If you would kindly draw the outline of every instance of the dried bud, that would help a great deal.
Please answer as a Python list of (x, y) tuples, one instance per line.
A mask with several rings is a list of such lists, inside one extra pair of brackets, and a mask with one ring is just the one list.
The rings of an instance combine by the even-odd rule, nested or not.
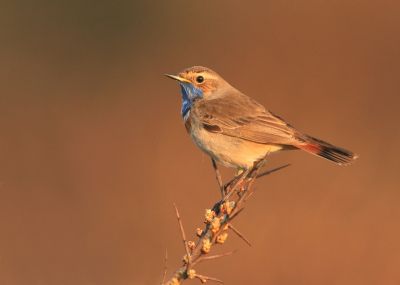
[(199, 238), (200, 237), (203, 235), (204, 231), (199, 228), (197, 228), (196, 230), (196, 234)]
[(225, 201), (224, 203), (220, 205), (220, 211), (224, 213), (226, 213), (227, 208), (229, 204), (229, 201)]
[(211, 243), (209, 239), (204, 239), (203, 241), (203, 245), (201, 250), (203, 253), (207, 253), (209, 252), (211, 247)]
[(192, 270), (189, 270), (187, 274), (188, 274), (188, 278), (191, 279), (195, 278), (196, 274), (195, 270), (191, 269)]
[(234, 201), (230, 201), (232, 202), (229, 202), (229, 204), (227, 208), (227, 215), (230, 215), (232, 211), (235, 206), (235, 202)]
[(235, 205), (235, 202), (234, 201), (228, 202), (230, 201), (226, 201), (225, 203), (220, 206), (221, 211), (226, 214), (229, 215), (230, 215)]
[(210, 224), (213, 219), (216, 215), (215, 212), (210, 210), (211, 209), (206, 209), (205, 214), (204, 223), (209, 224)]
[(195, 242), (191, 241), (186, 242), (188, 243), (188, 247), (193, 250), (194, 250), (196, 245)]
[(214, 218), (211, 223), (211, 230), (214, 234), (219, 230), (220, 226), (220, 222), (219, 218)]
[(202, 283), (206, 283), (208, 281), (204, 278), (200, 278), (200, 280)]
[(185, 254), (182, 259), (182, 260), (186, 265), (188, 263), (188, 259), (187, 254)]
[(216, 240), (217, 243), (223, 244), (227, 238), (228, 233), (227, 235), (227, 233), (223, 233), (217, 237)]

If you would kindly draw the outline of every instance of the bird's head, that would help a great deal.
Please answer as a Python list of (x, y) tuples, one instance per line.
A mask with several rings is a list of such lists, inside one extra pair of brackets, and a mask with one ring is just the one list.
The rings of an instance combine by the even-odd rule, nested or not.
[(229, 86), (227, 82), (221, 78), (218, 74), (211, 70), (205, 67), (197, 66), (193, 66), (195, 67), (188, 68), (184, 70), (178, 74), (164, 74), (168, 77), (172, 79), (177, 80), (181, 87), (183, 101), (186, 98), (192, 102), (198, 99), (214, 99), (219, 97), (219, 93), (222, 94), (223, 87)]

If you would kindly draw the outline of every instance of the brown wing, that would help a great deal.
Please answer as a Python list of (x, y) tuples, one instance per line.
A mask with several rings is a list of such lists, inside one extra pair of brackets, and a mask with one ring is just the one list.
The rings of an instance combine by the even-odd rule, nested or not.
[(221, 98), (210, 100), (200, 100), (192, 107), (192, 111), (196, 117), (200, 120), (206, 130), (211, 132), (220, 133), (228, 136), (237, 137), (250, 141), (263, 144), (271, 144), (300, 145), (305, 144), (305, 140), (302, 138), (302, 134), (298, 132), (292, 127), (280, 118), (274, 115), (252, 99), (242, 94), (233, 94)]

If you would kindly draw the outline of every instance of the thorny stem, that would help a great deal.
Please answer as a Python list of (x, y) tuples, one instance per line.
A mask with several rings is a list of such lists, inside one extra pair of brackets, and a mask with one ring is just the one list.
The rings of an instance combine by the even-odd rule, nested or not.
[[(243, 210), (242, 205), (255, 190), (250, 190), (252, 185), (256, 179), (288, 166), (287, 165), (259, 174), (261, 166), (256, 169), (256, 165), (252, 168), (245, 171), (240, 177), (233, 180), (224, 186), (222, 186), (222, 180), (217, 168), (214, 159), (213, 164), (220, 190), (222, 194), (226, 188), (230, 191), (212, 208), (214, 217), (213, 221), (217, 219), (220, 221), (219, 227), (208, 221), (206, 226), (195, 248), (190, 252), (180, 217), (176, 205), (174, 204), (184, 244), (188, 262), (183, 264), (181, 268), (176, 271), (164, 284), (164, 276), (162, 285), (176, 285), (181, 283), (188, 278), (198, 277), (203, 283), (207, 280), (224, 283), (218, 279), (197, 274), (191, 269), (197, 264), (204, 260), (209, 260), (230, 255), (235, 252), (207, 257), (206, 256), (212, 246), (218, 243), (223, 243), (227, 235), (222, 233), (229, 228), (241, 237), (250, 245), (247, 239), (236, 229), (231, 225), (231, 221)], [(241, 190), (237, 198), (230, 199), (236, 191), (239, 185)], [(203, 249), (205, 244), (209, 244), (208, 250)], [(265, 157), (260, 161), (262, 166), (266, 158)], [(230, 207), (228, 212), (226, 208), (227, 205)], [(230, 206), (233, 201), (235, 206)]]

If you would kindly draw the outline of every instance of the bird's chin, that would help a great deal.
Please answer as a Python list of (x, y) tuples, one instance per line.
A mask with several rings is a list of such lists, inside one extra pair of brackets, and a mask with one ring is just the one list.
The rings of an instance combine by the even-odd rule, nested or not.
[(181, 87), (182, 95), (184, 92), (186, 96), (193, 99), (198, 97), (202, 98), (204, 91), (194, 86), (193, 84), (184, 82), (179, 82), (179, 83)]

